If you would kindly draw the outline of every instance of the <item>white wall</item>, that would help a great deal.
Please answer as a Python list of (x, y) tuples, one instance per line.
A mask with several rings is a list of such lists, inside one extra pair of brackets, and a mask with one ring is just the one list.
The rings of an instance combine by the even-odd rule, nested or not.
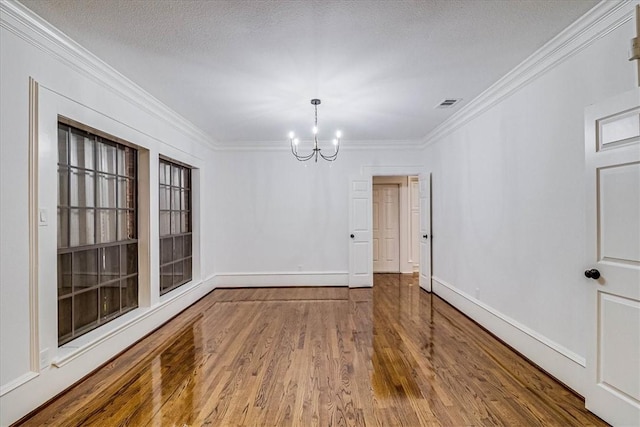
[(217, 209), (214, 222), (216, 281), (217, 286), (281, 284), (303, 285), (347, 284), (349, 232), (348, 215), (348, 195), (349, 176), (360, 173), (363, 166), (397, 166), (416, 165), (416, 150), (372, 150), (343, 148), (336, 163), (297, 162), (285, 146), (282, 150), (228, 151), (217, 152), (209, 187), (216, 196)]
[[(586, 330), (588, 286), (582, 273), (585, 269), (584, 110), (586, 106), (631, 89), (635, 84), (635, 64), (627, 60), (630, 40), (634, 35), (633, 22), (627, 21), (623, 26), (597, 27), (587, 32), (591, 37), (601, 30), (600, 35), (573, 56), (571, 51), (564, 53), (558, 64), (527, 82), (513, 93), (477, 116), (461, 114), (458, 122), (450, 123), (449, 131), (428, 142), (423, 158), (432, 174), (433, 191), (433, 259), (434, 291), (475, 318), (544, 368), (579, 392), (582, 388), (587, 340), (594, 340), (593, 331)], [(632, 5), (627, 5), (626, 16), (631, 17)]]
[[(194, 281), (160, 298), (158, 290), (157, 160), (160, 153), (197, 167), (196, 181), (207, 182), (214, 156), (206, 136), (56, 31), (44, 25), (38, 29), (26, 23), (39, 23), (38, 18), (13, 3), (1, 2), (0, 59), (1, 68), (0, 91), (0, 204), (0, 425), (8, 425), (55, 395), (213, 289), (212, 230), (208, 222), (213, 196), (200, 185), (200, 194), (194, 203), (194, 232), (202, 239), (194, 238)], [(152, 166), (145, 178), (149, 183), (151, 215), (139, 224), (150, 231), (150, 279), (141, 282), (141, 307), (61, 348), (57, 348), (56, 313), (56, 171), (56, 121), (59, 113), (138, 145)], [(29, 229), (29, 76), (39, 82), (39, 160), (40, 190), (36, 196), (39, 208), (48, 210), (49, 225), (38, 228), (40, 260), (36, 297), (40, 300), (34, 313), (30, 313), (30, 298)], [(31, 354), (36, 356), (36, 364), (32, 363)], [(42, 355), (42, 367), (37, 360)]]

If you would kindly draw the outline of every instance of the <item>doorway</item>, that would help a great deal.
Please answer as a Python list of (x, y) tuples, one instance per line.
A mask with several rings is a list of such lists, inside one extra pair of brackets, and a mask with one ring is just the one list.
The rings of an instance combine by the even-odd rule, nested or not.
[(419, 262), (420, 204), (418, 180), (418, 176), (373, 176), (372, 181), (372, 255), (373, 273), (400, 273), (409, 274), (419, 271)]
[[(413, 210), (420, 226), (414, 225), (414, 232), (406, 225), (411, 221), (405, 221), (405, 227), (400, 223), (400, 273), (413, 273), (416, 266), (419, 270), (419, 286), (427, 291), (431, 292), (431, 244), (430, 173), (424, 171), (424, 166), (363, 166), (359, 172), (350, 176), (349, 183), (349, 287), (373, 287), (373, 255), (372, 208), (373, 178), (376, 177), (376, 183), (386, 183), (395, 184), (399, 182), (380, 182), (379, 180), (400, 179), (400, 183), (407, 182), (404, 193), (401, 186), (399, 198), (400, 208), (409, 210), (408, 182), (413, 177), (417, 177), (417, 185), (413, 186), (415, 195), (418, 199)], [(416, 236), (419, 250), (415, 251), (409, 247), (415, 247), (415, 241), (412, 245), (407, 237), (401, 237), (404, 228), (408, 236)], [(409, 218), (401, 213), (400, 218)], [(420, 230), (416, 234), (415, 229)]]

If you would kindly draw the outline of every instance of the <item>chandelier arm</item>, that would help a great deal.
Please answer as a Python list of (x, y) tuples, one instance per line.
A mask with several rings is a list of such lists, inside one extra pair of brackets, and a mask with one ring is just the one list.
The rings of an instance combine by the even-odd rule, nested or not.
[(297, 150), (298, 149), (294, 148), (296, 146), (292, 143), (291, 142), (291, 147), (292, 153), (297, 160), (302, 162), (303, 161), (307, 161), (311, 159), (315, 154), (315, 152), (312, 152), (311, 154), (303, 156), (298, 155)]
[(320, 152), (320, 155), (324, 160), (329, 161), (335, 161), (339, 152), (339, 148), (340, 146), (339, 141), (337, 145), (336, 143), (336, 148), (334, 154), (328, 155), (325, 156), (325, 155)]

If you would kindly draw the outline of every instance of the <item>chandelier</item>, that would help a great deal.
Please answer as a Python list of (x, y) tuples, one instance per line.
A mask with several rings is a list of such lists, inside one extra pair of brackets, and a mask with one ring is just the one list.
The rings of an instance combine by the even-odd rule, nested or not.
[(318, 140), (317, 136), (318, 132), (317, 106), (321, 103), (321, 99), (311, 99), (311, 103), (314, 107), (315, 111), (315, 118), (314, 125), (312, 129), (313, 135), (313, 148), (310, 154), (302, 155), (298, 155), (298, 146), (300, 142), (299, 138), (296, 137), (294, 132), (289, 132), (289, 137), (292, 153), (298, 161), (307, 161), (313, 158), (316, 163), (319, 157), (327, 161), (335, 161), (337, 157), (339, 150), (340, 139), (342, 135), (340, 130), (338, 130), (335, 135), (337, 136), (333, 139), (334, 150), (333, 154), (326, 155), (322, 153), (318, 145)]

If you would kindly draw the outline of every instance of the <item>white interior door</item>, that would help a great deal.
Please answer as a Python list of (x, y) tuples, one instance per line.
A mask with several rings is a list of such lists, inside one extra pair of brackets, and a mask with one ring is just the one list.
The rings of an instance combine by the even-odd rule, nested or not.
[(424, 289), (430, 292), (432, 288), (431, 275), (431, 174), (419, 174), (420, 205), (420, 241), (419, 284)]
[(350, 234), (348, 237), (350, 242), (349, 247), (349, 286), (354, 287), (373, 286), (372, 240), (372, 226), (371, 222), (372, 214), (371, 210), (372, 204), (372, 184), (371, 177), (356, 176), (351, 178), (350, 182), (349, 217)]
[(587, 108), (585, 114), (586, 205), (587, 221), (586, 225), (587, 259), (585, 285), (589, 287), (589, 329), (591, 334), (587, 356), (588, 381), (585, 391), (586, 407), (609, 423), (622, 426), (640, 426), (640, 90), (635, 90)]
[(396, 273), (400, 272), (400, 249), (399, 242), (400, 238), (399, 197), (399, 186), (395, 184), (373, 184), (372, 220), (373, 219), (372, 227), (373, 273), (379, 272)]

